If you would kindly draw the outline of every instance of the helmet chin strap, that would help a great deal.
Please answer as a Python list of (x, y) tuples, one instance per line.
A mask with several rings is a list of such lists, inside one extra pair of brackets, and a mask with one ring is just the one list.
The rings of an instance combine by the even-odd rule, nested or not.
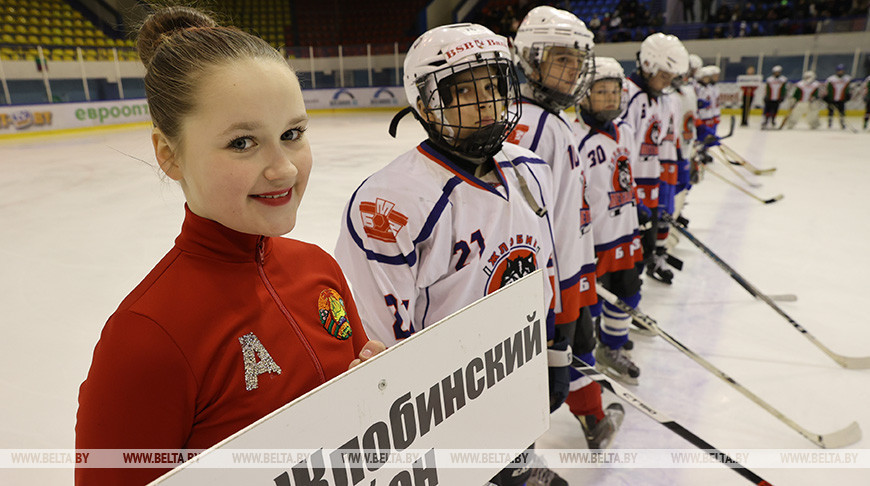
[(422, 124), (422, 120), (420, 117), (412, 107), (408, 106), (399, 111), (392, 119), (388, 130), (389, 134), (394, 138), (396, 138), (398, 125), (402, 118), (409, 113), (413, 113), (414, 117), (418, 119)]

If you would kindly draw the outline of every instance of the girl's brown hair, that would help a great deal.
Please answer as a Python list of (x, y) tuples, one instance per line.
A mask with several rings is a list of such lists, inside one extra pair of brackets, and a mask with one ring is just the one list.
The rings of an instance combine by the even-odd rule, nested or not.
[(141, 60), (146, 67), (145, 88), (147, 100), (154, 125), (168, 138), (176, 140), (180, 132), (181, 119), (192, 111), (198, 82), (207, 70), (234, 60), (260, 58), (285, 62), (279, 53), (262, 39), (232, 27), (221, 27), (207, 14), (194, 8), (181, 6), (163, 7), (147, 17), (138, 33), (137, 48)]

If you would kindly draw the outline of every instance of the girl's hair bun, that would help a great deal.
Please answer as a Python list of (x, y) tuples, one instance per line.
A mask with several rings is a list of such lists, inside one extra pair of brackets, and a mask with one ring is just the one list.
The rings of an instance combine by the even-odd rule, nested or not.
[(192, 28), (205, 28), (216, 27), (217, 23), (207, 14), (194, 8), (182, 6), (163, 7), (147, 17), (139, 30), (137, 42), (137, 50), (140, 58), (144, 65), (148, 67), (159, 45), (167, 38), (178, 32)]

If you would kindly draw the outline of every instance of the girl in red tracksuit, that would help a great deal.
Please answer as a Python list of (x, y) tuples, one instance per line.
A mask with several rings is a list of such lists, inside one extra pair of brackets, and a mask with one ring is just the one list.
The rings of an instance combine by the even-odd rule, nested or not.
[(186, 7), (170, 7), (153, 13), (140, 30), (138, 46), (146, 71), (146, 92), (154, 123), (152, 139), (159, 167), (182, 187), (186, 198), (185, 219), (174, 247), (124, 300), (103, 329), (87, 379), (81, 386), (76, 428), (76, 448), (91, 453), (89, 463), (76, 468), (76, 484), (145, 484), (172, 468), (121, 468), (123, 450), (198, 451), (209, 447), (383, 349), (383, 345), (367, 339), (346, 281), (336, 262), (317, 246), (279, 237), (293, 228), (311, 168), (311, 152), (305, 135), (307, 117), (298, 81), (281, 56), (263, 41), (238, 30), (219, 27), (207, 15)]

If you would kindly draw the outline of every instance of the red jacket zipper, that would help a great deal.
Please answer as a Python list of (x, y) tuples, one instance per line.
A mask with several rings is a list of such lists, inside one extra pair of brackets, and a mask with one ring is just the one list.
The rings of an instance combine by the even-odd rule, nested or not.
[(324, 372), (322, 366), (309, 342), (305, 337), (300, 327), (284, 304), (272, 285), (265, 273), (264, 266), (264, 237), (260, 236), (257, 246), (257, 267), (260, 277), (269, 293), (278, 306), (280, 310), (290, 324), (297, 336), (308, 352), (314, 364), (322, 383), (326, 381)]

